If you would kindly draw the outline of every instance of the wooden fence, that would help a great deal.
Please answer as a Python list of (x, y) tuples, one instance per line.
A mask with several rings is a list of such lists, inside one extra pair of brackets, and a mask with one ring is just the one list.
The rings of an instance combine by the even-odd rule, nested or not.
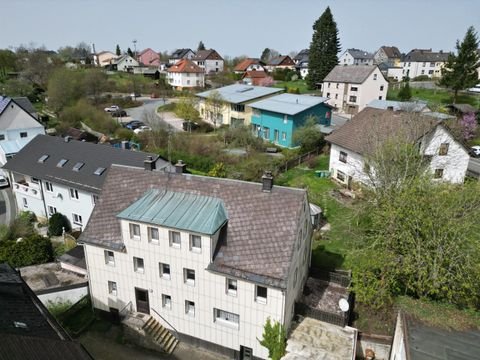
[(279, 173), (280, 173), (288, 171), (288, 170), (301, 164), (311, 157), (312, 156), (318, 156), (322, 150), (319, 148), (316, 149), (301, 155), (293, 159), (287, 161), (283, 164), (277, 167), (278, 174)]

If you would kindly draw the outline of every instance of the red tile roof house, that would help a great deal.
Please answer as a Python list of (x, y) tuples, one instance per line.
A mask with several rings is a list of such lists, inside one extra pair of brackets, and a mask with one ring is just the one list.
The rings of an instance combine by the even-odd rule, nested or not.
[(242, 61), (235, 66), (234, 71), (235, 73), (240, 74), (247, 72), (254, 71), (258, 71), (265, 72), (265, 67), (264, 69), (265, 64), (258, 59), (252, 58), (247, 58)]
[(182, 59), (174, 65), (170, 67), (167, 71), (167, 78), (168, 84), (180, 90), (186, 88), (190, 88), (199, 87), (203, 88), (205, 85), (205, 75), (204, 70), (190, 60), (186, 59)]
[(145, 66), (152, 66), (159, 67), (160, 63), (160, 58), (157, 52), (153, 51), (151, 48), (147, 48), (140, 52), (137, 57), (137, 60)]
[(264, 71), (246, 71), (242, 77), (242, 82), (249, 85), (260, 86), (269, 86), (273, 85), (273, 78), (270, 76)]

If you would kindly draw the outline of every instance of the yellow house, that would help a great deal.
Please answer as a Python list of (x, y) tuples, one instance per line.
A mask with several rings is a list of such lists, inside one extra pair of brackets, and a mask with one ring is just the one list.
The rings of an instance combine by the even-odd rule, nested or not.
[[(199, 112), (203, 120), (212, 123), (216, 126), (225, 125), (235, 126), (250, 125), (251, 121), (252, 111), (248, 104), (283, 92), (284, 89), (267, 87), (255, 86), (240, 84), (236, 84), (200, 93), (195, 96), (200, 97), (199, 106)], [(208, 98), (212, 99), (215, 97), (222, 101), (217, 101), (218, 105), (212, 105), (213, 100), (209, 105)]]

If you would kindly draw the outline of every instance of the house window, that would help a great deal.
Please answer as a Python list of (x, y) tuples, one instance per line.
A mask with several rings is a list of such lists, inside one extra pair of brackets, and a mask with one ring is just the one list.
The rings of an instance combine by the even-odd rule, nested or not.
[(45, 181), (45, 190), (48, 192), (53, 192), (53, 187), (52, 183)]
[(184, 268), (184, 283), (188, 285), (193, 286), (195, 285), (195, 271), (191, 269)]
[(275, 129), (274, 132), (274, 142), (278, 142), (279, 140), (279, 130)]
[(354, 91), (358, 91), (358, 87), (351, 87), (351, 89), (349, 90)]
[(142, 258), (134, 257), (133, 256), (134, 271), (138, 273), (144, 273), (144, 261)]
[(432, 75), (434, 72), (433, 70), (430, 70), (429, 69), (428, 74)]
[(267, 139), (268, 141), (269, 137), (269, 129), (268, 127), (264, 127), (264, 139)]
[(114, 253), (113, 251), (105, 250), (104, 253), (105, 260), (105, 264), (113, 266), (115, 265), (115, 260)]
[(335, 94), (335, 99), (338, 99), (338, 94)]
[(23, 206), (24, 208), (28, 208), (28, 202), (26, 198), (22, 198)]
[(347, 158), (348, 154), (346, 152), (342, 151), (340, 151), (339, 156), (339, 161), (345, 163), (347, 163)]
[(377, 74), (374, 74), (373, 76), (373, 80), (377, 80)]
[(109, 294), (113, 296), (117, 296), (117, 286), (116, 282), (110, 281), (108, 281), (108, 288)]
[(336, 89), (339, 89), (339, 83), (336, 83)]
[(130, 222), (129, 227), (130, 239), (140, 240), (140, 225), (131, 223)]
[(421, 70), (421, 75), (424, 75), (425, 73), (425, 71), (423, 70)]
[(97, 204), (99, 198), (98, 197), (97, 195), (92, 195), (92, 204), (95, 205), (96, 205), (96, 202)]
[(75, 225), (79, 225), (82, 226), (83, 224), (82, 220), (82, 216), (74, 213), (72, 214), (73, 222)]
[(262, 304), (266, 304), (267, 302), (267, 288), (262, 286), (256, 285), (255, 296), (255, 301)]
[(170, 295), (162, 294), (162, 307), (167, 309), (171, 309), (172, 302), (171, 301), (171, 297)]
[(350, 102), (355, 103), (356, 103), (357, 99), (357, 97), (355, 96), (350, 96), (349, 99)]
[(171, 247), (180, 248), (181, 246), (181, 240), (180, 233), (175, 231), (169, 231), (169, 239), (170, 245)]
[(383, 99), (383, 96), (379, 96), (378, 99), (381, 100)]
[(226, 291), (227, 295), (236, 296), (237, 294), (237, 280), (235, 279), (226, 278)]
[(222, 310), (214, 308), (214, 322), (215, 322), (231, 327), (238, 328), (239, 326), (239, 315)]
[(232, 102), (231, 106), (231, 110), (233, 111), (240, 112), (244, 112), (245, 110), (245, 105), (243, 104), (233, 104)]
[(28, 136), (27, 132), (20, 132), (20, 137), (22, 138), (26, 138)]
[(71, 199), (75, 199), (77, 200), (79, 199), (79, 195), (78, 190), (71, 188), (69, 189), (70, 197)]
[(190, 316), (194, 317), (195, 315), (195, 303), (192, 301), (186, 300), (185, 303), (185, 313)]
[(160, 277), (168, 280), (171, 278), (170, 269), (170, 265), (168, 264), (163, 263), (159, 263), (159, 267)]
[(201, 236), (197, 235), (190, 235), (190, 250), (194, 252), (201, 252)]
[(426, 63), (424, 61), (422, 64), (422, 67), (425, 67), (426, 65)]
[(340, 181), (343, 182), (345, 181), (345, 173), (344, 173), (341, 171), (339, 171), (337, 170), (336, 178)]
[(158, 243), (159, 241), (159, 229), (154, 227), (148, 227), (148, 234), (149, 242)]
[(295, 287), (297, 282), (298, 272), (298, 268), (295, 269), (293, 284), (294, 289)]
[(286, 142), (287, 136), (286, 132), (282, 132), (282, 139), (284, 142), (285, 140)]
[(55, 207), (51, 206), (47, 206), (48, 211), (48, 215), (51, 216), (56, 213), (57, 213), (57, 209)]
[(329, 89), (331, 85), (331, 84), (329, 81), (328, 86)]
[(4, 134), (0, 134), (0, 141), (3, 140), (5, 140), (5, 135)]
[(380, 91), (383, 91), (384, 90), (384, 86), (382, 86), (384, 85), (380, 86)]
[(434, 176), (435, 179), (439, 179), (443, 178), (443, 175), (444, 169), (435, 169)]
[(331, 93), (327, 92), (326, 97), (329, 98), (330, 98), (330, 94)]
[(32, 177), (31, 180), (32, 183), (37, 184), (38, 184), (40, 180), (38, 178)]
[(444, 156), (448, 154), (449, 144), (450, 143), (442, 143), (440, 146), (439, 150), (439, 154), (440, 156)]
[(283, 119), (284, 124), (287, 124), (288, 122), (288, 115), (285, 114), (284, 117), (284, 121)]

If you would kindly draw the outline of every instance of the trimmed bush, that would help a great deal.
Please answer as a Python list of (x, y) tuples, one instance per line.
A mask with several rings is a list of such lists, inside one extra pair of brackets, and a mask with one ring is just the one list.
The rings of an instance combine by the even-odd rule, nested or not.
[(57, 236), (62, 235), (63, 231), (64, 227), (66, 232), (67, 232), (71, 230), (71, 226), (69, 221), (66, 216), (60, 213), (56, 213), (51, 216), (49, 220), (48, 233), (49, 236)]
[(28, 238), (17, 241), (4, 241), (0, 243), (0, 262), (7, 262), (13, 267), (20, 267), (44, 263), (53, 261), (53, 249), (52, 244), (49, 238), (45, 238), (39, 235), (33, 235)]

